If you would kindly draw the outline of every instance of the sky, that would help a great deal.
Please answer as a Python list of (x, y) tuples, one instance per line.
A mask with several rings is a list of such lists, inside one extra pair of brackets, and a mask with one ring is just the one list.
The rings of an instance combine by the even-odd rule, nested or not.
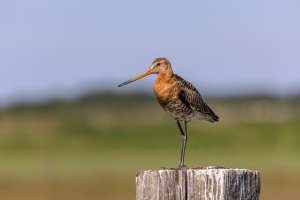
[(172, 63), (173, 71), (191, 82), (201, 91), (208, 93), (227, 93), (249, 91), (266, 91), (277, 94), (297, 93), (300, 88), (300, 2), (295, 0), (262, 0), (243, 1), (233, 0), (223, 1), (219, 0), (211, 1), (164, 1), (154, 0), (150, 1), (130, 0), (125, 1), (81, 0), (10, 0), (0, 2), (0, 105), (27, 98), (33, 100), (50, 98), (54, 96), (70, 96), (81, 93), (90, 89), (111, 89), (115, 91), (143, 90), (148, 91), (152, 90), (155, 75), (144, 79), (120, 89), (116, 85), (146, 70), (156, 57), (167, 57)]

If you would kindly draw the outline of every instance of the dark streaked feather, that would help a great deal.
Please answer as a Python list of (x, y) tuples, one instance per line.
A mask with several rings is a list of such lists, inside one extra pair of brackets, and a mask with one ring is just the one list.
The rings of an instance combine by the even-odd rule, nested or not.
[(215, 114), (209, 106), (204, 102), (203, 105), (203, 109), (199, 112), (204, 113), (205, 113), (205, 117), (208, 117), (204, 119), (206, 119), (206, 120), (211, 122), (215, 122), (219, 121), (219, 117)]
[(220, 119), (219, 118), (210, 108), (203, 100), (200, 94), (194, 86), (190, 83), (179, 76), (175, 74), (173, 75), (176, 77), (178, 86), (180, 90), (179, 94), (179, 98), (180, 100), (183, 104), (196, 112), (198, 112), (202, 115), (205, 120), (212, 122), (218, 121)]

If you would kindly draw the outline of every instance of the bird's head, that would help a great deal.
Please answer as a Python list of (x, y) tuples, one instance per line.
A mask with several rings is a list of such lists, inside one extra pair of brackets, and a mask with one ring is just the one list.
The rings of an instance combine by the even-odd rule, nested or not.
[(171, 64), (168, 59), (164, 58), (158, 58), (154, 60), (150, 68), (149, 69), (150, 71), (151, 69), (153, 73), (158, 74), (160, 73), (164, 74), (173, 73), (172, 71)]
[(145, 72), (123, 83), (117, 86), (121, 87), (123, 87), (122, 86), (135, 81), (151, 74), (163, 74), (165, 75), (170, 74), (172, 75), (173, 73), (170, 62), (165, 58), (159, 58), (155, 59), (149, 69)]

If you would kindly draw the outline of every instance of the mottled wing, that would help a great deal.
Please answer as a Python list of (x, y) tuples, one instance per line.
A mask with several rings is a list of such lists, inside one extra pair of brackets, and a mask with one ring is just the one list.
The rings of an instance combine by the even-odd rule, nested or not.
[(180, 90), (179, 94), (179, 98), (183, 104), (192, 109), (195, 111), (195, 115), (206, 120), (211, 122), (215, 122), (219, 120), (219, 118), (210, 108), (203, 100), (200, 94), (194, 86), (190, 83), (179, 76), (175, 75), (177, 79), (177, 83)]

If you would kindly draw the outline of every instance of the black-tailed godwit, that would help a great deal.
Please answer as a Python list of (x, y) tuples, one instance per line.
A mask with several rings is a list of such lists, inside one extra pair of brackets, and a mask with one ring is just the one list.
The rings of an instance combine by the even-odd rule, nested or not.
[[(211, 122), (217, 122), (219, 118), (212, 110), (203, 100), (200, 94), (194, 86), (190, 83), (179, 76), (173, 73), (172, 67), (170, 62), (165, 58), (156, 58), (153, 62), (150, 68), (145, 72), (119, 85), (119, 87), (127, 84), (142, 78), (151, 74), (157, 74), (157, 78), (154, 85), (154, 92), (157, 99), (159, 103), (166, 112), (176, 120), (179, 129), (181, 134), (182, 142), (180, 158), (179, 166), (177, 167), (181, 168), (185, 167), (184, 162), (185, 153), (187, 138), (187, 123), (190, 122), (193, 117)], [(181, 122), (184, 122), (185, 130), (182, 129)]]

